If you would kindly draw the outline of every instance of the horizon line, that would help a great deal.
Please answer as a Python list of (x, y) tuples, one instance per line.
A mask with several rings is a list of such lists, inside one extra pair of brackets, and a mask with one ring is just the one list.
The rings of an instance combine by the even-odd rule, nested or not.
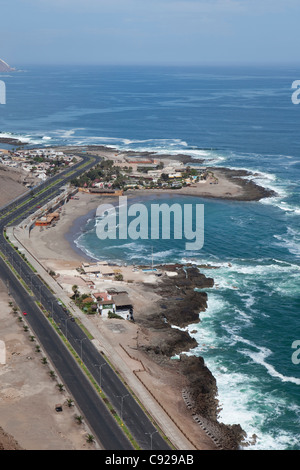
[(143, 63), (137, 62), (126, 63), (122, 62), (88, 62), (84, 63), (72, 62), (65, 63), (61, 62), (23, 62), (17, 63), (10, 67), (27, 66), (27, 67), (34, 66), (65, 66), (88, 67), (96, 66), (129, 67), (197, 67), (208, 66), (225, 67), (242, 66), (240, 67), (251, 66), (269, 67), (278, 66), (295, 66), (299, 67), (299, 62), (295, 62), (285, 61), (287, 62), (279, 61), (266, 62), (264, 61), (250, 62), (231, 61), (233, 62), (209, 61), (204, 61), (202, 62), (172, 62), (168, 63), (162, 62), (147, 62)]

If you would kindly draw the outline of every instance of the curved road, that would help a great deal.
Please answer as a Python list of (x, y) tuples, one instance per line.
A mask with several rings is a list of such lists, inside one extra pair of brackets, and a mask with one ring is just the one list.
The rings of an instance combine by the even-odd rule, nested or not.
[[(95, 157), (79, 154), (87, 166), (81, 169), (83, 162), (77, 164), (73, 167), (57, 175), (33, 190), (30, 195), (26, 195), (11, 204), (0, 210), (0, 249), (7, 259), (34, 294), (35, 298), (31, 296), (4, 261), (0, 257), (0, 277), (8, 285), (11, 294), (22, 311), (28, 311), (26, 320), (53, 364), (65, 386), (72, 396), (98, 442), (106, 450), (133, 450), (132, 446), (122, 430), (104, 404), (102, 399), (96, 391), (49, 322), (36, 304), (36, 300), (40, 301), (53, 317), (56, 323), (60, 325), (69, 342), (99, 385), (101, 368), (101, 388), (129, 430), (141, 449), (151, 449), (151, 441), (153, 450), (170, 450), (170, 448), (116, 374), (77, 324), (67, 314), (50, 290), (6, 240), (3, 231), (6, 226), (18, 224), (36, 210), (36, 206), (50, 201), (60, 193), (61, 187), (83, 172), (94, 166), (96, 162)], [(38, 194), (42, 189), (46, 190), (42, 194)], [(45, 189), (50, 183), (52, 188)], [(32, 200), (32, 193), (36, 194)], [(71, 170), (72, 174), (68, 176)]]

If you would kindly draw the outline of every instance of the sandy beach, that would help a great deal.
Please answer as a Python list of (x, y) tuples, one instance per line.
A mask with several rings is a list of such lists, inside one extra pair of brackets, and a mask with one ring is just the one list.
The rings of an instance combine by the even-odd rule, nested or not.
[(247, 180), (248, 172), (226, 169), (214, 169), (214, 176), (218, 179), (217, 185), (214, 178), (210, 178), (206, 181), (202, 181), (189, 186), (174, 190), (157, 189), (137, 190), (128, 190), (126, 194), (131, 195), (133, 194), (143, 196), (153, 194), (162, 195), (166, 194), (171, 195), (197, 197), (207, 199), (207, 198), (222, 199), (238, 201), (257, 201), (262, 198), (271, 196), (271, 192), (255, 184), (253, 181)]
[[(77, 247), (74, 241), (75, 236), (79, 234), (89, 219), (95, 216), (97, 208), (102, 204), (118, 204), (118, 197), (102, 197), (98, 195), (83, 193), (78, 193), (76, 197), (63, 206), (60, 218), (52, 228), (36, 227), (30, 232), (30, 238), (26, 237), (26, 245), (36, 253), (41, 262), (50, 269), (55, 271), (56, 263), (60, 266), (70, 267), (91, 259)], [(241, 178), (241, 172), (225, 169), (215, 171), (219, 184), (211, 184), (210, 180), (198, 183), (192, 186), (174, 190), (155, 189), (129, 190), (123, 194), (129, 198), (141, 202), (143, 198), (158, 198), (180, 196), (226, 199), (238, 201), (248, 201), (257, 200), (262, 197), (266, 197), (266, 190), (252, 182)]]

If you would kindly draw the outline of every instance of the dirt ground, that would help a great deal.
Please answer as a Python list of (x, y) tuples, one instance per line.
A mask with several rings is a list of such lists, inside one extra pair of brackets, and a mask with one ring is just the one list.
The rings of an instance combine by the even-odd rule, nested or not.
[(0, 207), (8, 203), (15, 198), (21, 195), (27, 191), (27, 189), (22, 183), (24, 179), (25, 173), (18, 169), (6, 168), (2, 165), (0, 165), (0, 185), (1, 189), (0, 194)]
[[(30, 339), (31, 332), (24, 330), (25, 321), (20, 322), (18, 313), (14, 314), (8, 303), (13, 300), (8, 296), (6, 287), (0, 280), (0, 317), (1, 321), (0, 340), (5, 342), (6, 350), (6, 364), (0, 364), (0, 450), (86, 450), (97, 449), (96, 444), (89, 444), (86, 440), (87, 434), (92, 434), (83, 423), (78, 425), (75, 416), (80, 414), (74, 406), (69, 407), (67, 401), (69, 397), (66, 392), (60, 392), (57, 386), (58, 380), (50, 377), (49, 372), (51, 368), (49, 364), (42, 364), (43, 352), (36, 352), (37, 342)], [(63, 405), (63, 412), (56, 412), (54, 406), (59, 403)]]

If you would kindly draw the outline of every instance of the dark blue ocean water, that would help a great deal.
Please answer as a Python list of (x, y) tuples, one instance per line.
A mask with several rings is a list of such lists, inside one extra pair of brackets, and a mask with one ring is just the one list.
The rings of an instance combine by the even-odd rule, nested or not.
[[(150, 240), (100, 241), (96, 236), (96, 219), (89, 220), (76, 244), (95, 257), (130, 263), (151, 263), (152, 251), (154, 263), (175, 262), (209, 263), (219, 268), (207, 273), (215, 278), (215, 287), (208, 291), (208, 310), (201, 314), (201, 323), (190, 327), (198, 342), (198, 347), (189, 353), (202, 355), (217, 380), (222, 411), (219, 418), (226, 423), (240, 423), (250, 436), (255, 433), (258, 437), (254, 449), (300, 449), (300, 366), (292, 362), (292, 343), (300, 338), (300, 118), (300, 106), (292, 105), (292, 82), (300, 77), (300, 67), (250, 68), (109, 67), (47, 67), (41, 68), (31, 67), (26, 70), (0, 76), (7, 86), (7, 104), (0, 107), (0, 136), (16, 136), (32, 145), (83, 144), (100, 144), (113, 146), (117, 149), (148, 150), (167, 154), (186, 153), (211, 165), (248, 169), (254, 172), (255, 181), (276, 191), (278, 196), (258, 202), (231, 202), (190, 198), (172, 198), (173, 203), (203, 203), (205, 208), (205, 244), (201, 251), (186, 251), (183, 241)], [(145, 203), (150, 208), (152, 200), (148, 198)]]

